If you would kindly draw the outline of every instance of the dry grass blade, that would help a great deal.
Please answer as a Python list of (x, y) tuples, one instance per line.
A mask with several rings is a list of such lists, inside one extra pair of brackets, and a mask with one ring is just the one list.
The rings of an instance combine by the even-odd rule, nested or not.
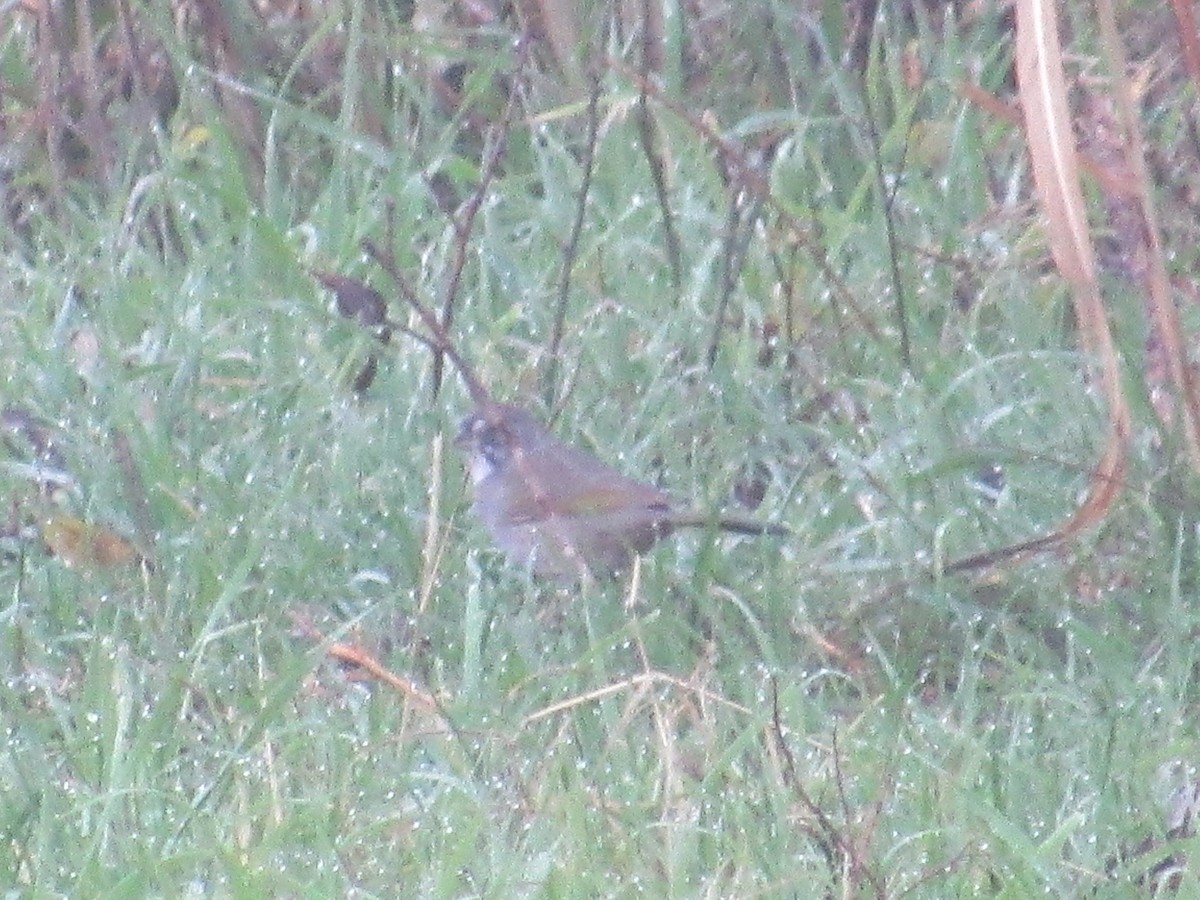
[[(1045, 213), (1050, 248), (1059, 271), (1074, 286), (1096, 280), (1096, 267), (1079, 180), (1079, 168), (1066, 93), (1056, 21), (1056, 5), (1048, 0), (1022, 0), (1017, 5), (1017, 69), (1020, 98), (1026, 124), (1026, 136), (1039, 200)], [(1097, 310), (1088, 308), (1083, 310), (1090, 319)]]
[(1026, 125), (1026, 135), (1038, 197), (1045, 212), (1049, 244), (1058, 270), (1068, 281), (1086, 347), (1100, 363), (1101, 386), (1108, 405), (1109, 431), (1104, 452), (1094, 471), (1087, 499), (1052, 537), (1063, 541), (1103, 519), (1123, 482), (1131, 415), (1121, 385), (1118, 359), (1101, 300), (1094, 255), (1080, 183), (1080, 169), (1073, 136), (1056, 21), (1056, 5), (1048, 0), (1020, 0), (1017, 5), (1017, 68), (1020, 98)]
[(352, 644), (328, 640), (307, 615), (292, 610), (289, 615), (298, 633), (309, 640), (326, 645), (325, 651), (328, 656), (340, 662), (354, 667), (370, 678), (388, 685), (411, 701), (416, 708), (433, 716), (445, 724), (437, 699), (407, 678), (392, 672), (385, 667), (369, 652)]
[(428, 609), (438, 582), (444, 544), (441, 502), (443, 490), (445, 456), (443, 435), (440, 431), (434, 435), (429, 457), (430, 461), (427, 496), (428, 512), (424, 538), (421, 550), (421, 584), (417, 611), (424, 614)]
[[(1103, 520), (1124, 483), (1131, 415), (1121, 384), (1119, 363), (1100, 295), (1096, 262), (1080, 184), (1081, 162), (1072, 130), (1057, 29), (1056, 6), (1049, 0), (1020, 0), (1017, 5), (1017, 73), (1024, 129), (1039, 201), (1044, 211), (1050, 249), (1059, 272), (1067, 279), (1087, 350), (1100, 362), (1100, 378), (1109, 413), (1109, 432), (1101, 458), (1093, 468), (1087, 497), (1063, 524), (1044, 535), (1020, 543), (958, 559), (939, 568), (945, 574), (973, 571), (1052, 550)], [(890, 586), (863, 606), (868, 609), (908, 585), (906, 580)], [(982, 91), (964, 90), (965, 97), (1000, 115)], [(1125, 196), (1133, 188), (1121, 180), (1120, 195)], [(1106, 169), (1093, 163), (1097, 171)]]
[(1197, 24), (1191, 0), (1171, 0), (1172, 9), (1176, 19), (1177, 31), (1182, 47), (1184, 60), (1193, 82), (1200, 86), (1200, 33), (1197, 29)]
[[(1149, 296), (1151, 313), (1170, 376), (1181, 403), (1186, 441), (1193, 469), (1200, 471), (1200, 403), (1192, 370), (1188, 362), (1179, 314), (1175, 304), (1168, 274), (1160, 226), (1154, 204), (1152, 182), (1145, 162), (1146, 152), (1138, 117), (1133, 106), (1133, 92), (1127, 76), (1124, 53), (1111, 0), (1102, 0), (1098, 4), (1102, 41), (1113, 76), (1113, 92), (1123, 131), (1125, 162), (1135, 189), (1133, 197), (1140, 228), (1136, 229), (1137, 252), (1141, 259), (1142, 280)], [(1191, 42), (1185, 39), (1185, 48), (1195, 47), (1194, 21), (1189, 20), (1192, 28)], [(1194, 79), (1200, 73), (1193, 70)]]
[(745, 715), (751, 715), (750, 709), (717, 693), (665, 672), (657, 670), (649, 670), (557, 702), (528, 714), (521, 723), (523, 728), (545, 719), (594, 703), (613, 695), (658, 684), (670, 686), (708, 702), (713, 702)]

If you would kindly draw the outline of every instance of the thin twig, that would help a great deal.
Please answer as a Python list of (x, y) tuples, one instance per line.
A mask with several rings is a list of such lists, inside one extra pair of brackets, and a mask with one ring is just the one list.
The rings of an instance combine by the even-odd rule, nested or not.
[[(888, 190), (883, 167), (881, 139), (871, 105), (870, 92), (867, 82), (867, 65), (860, 72), (860, 83), (868, 138), (871, 145), (876, 187), (881, 203), (886, 237), (888, 245), (895, 316), (900, 337), (900, 358), (902, 366), (907, 370), (912, 370), (911, 341), (909, 331), (907, 307), (904, 288), (899, 265), (899, 253), (894, 216), (894, 205), (895, 193)], [(868, 34), (873, 32), (873, 23), (866, 23)]]
[(719, 346), (720, 336), (727, 322), (728, 307), (740, 276), (751, 237), (761, 209), (761, 199), (752, 198), (747, 212), (745, 200), (746, 196), (737, 185), (731, 184), (729, 206), (722, 244), (720, 292), (714, 317), (712, 334), (706, 356), (707, 365), (710, 370), (715, 364)]
[[(876, 897), (882, 900), (886, 895), (885, 886), (875, 871), (868, 867), (863, 860), (864, 848), (868, 849), (882, 809), (882, 798), (878, 798), (866, 823), (854, 842), (847, 842), (848, 861), (854, 884), (863, 879), (873, 887)], [(834, 766), (835, 781), (844, 821), (851, 822), (857, 817), (848, 800), (841, 763), (842, 756), (838, 741), (838, 729), (835, 721), (832, 732), (831, 743), (831, 753)]]
[(583, 151), (581, 182), (577, 199), (575, 216), (570, 234), (563, 247), (561, 268), (550, 338), (547, 349), (548, 359), (544, 382), (545, 406), (552, 409), (559, 362), (559, 356), (563, 335), (572, 274), (576, 260), (592, 182), (599, 128), (599, 101), (601, 89), (601, 81), (598, 73), (593, 72), (587, 110), (587, 136)]
[(397, 322), (387, 322), (390, 327), (414, 338), (432, 349), (435, 353), (435, 361), (443, 355), (449, 358), (462, 377), (474, 402), (478, 404), (486, 403), (490, 396), (474, 369), (457, 350), (437, 316), (422, 302), (414, 288), (400, 270), (390, 249), (381, 248), (369, 239), (362, 242), (364, 250), (391, 278), (398, 288), (402, 297), (414, 311), (425, 327), (430, 331), (430, 335), (422, 335)]
[[(479, 184), (452, 220), (454, 231), (454, 254), (448, 275), (438, 331), (443, 335), (448, 334), (451, 328), (468, 252), (469, 241), (477, 217), (506, 153), (508, 135), (516, 116), (522, 76), (531, 56), (532, 38), (523, 34), (517, 42), (517, 62), (506, 105), (497, 125), (490, 129), (492, 137), (483, 162)], [(442, 353), (434, 355), (433, 378), (433, 393), (436, 398), (441, 383), (443, 370)]]
[(844, 841), (827, 815), (814, 801), (800, 782), (797, 766), (789, 744), (785, 738), (780, 711), (778, 681), (773, 675), (771, 679), (772, 701), (772, 720), (771, 731), (777, 749), (783, 759), (784, 769), (783, 773), (785, 785), (791, 788), (802, 808), (816, 820), (817, 828), (804, 828), (823, 856), (833, 878), (842, 870), (840, 862), (845, 856)]
[(660, 211), (667, 255), (676, 293), (681, 289), (683, 281), (683, 253), (670, 203), (670, 193), (667, 178), (667, 166), (658, 142), (657, 123), (651, 113), (648, 97), (653, 79), (662, 72), (664, 63), (663, 26), (660, 4), (655, 0), (643, 0), (641, 7), (641, 43), (640, 78), (642, 86), (637, 106), (637, 122), (642, 148), (648, 162)]
[(656, 139), (656, 124), (651, 114), (648, 99), (648, 78), (642, 78), (643, 89), (638, 102), (637, 121), (642, 148), (648, 163), (660, 211), (667, 256), (672, 276), (672, 282), (677, 292), (681, 289), (683, 280), (682, 248), (676, 229), (670, 203), (670, 194), (666, 173), (666, 165)]

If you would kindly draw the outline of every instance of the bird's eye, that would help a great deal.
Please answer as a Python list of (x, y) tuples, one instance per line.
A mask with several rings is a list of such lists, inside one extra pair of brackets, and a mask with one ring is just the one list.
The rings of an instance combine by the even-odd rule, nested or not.
[(504, 464), (510, 456), (511, 438), (507, 430), (502, 427), (491, 425), (481, 420), (475, 429), (480, 453), (494, 466), (499, 466)]

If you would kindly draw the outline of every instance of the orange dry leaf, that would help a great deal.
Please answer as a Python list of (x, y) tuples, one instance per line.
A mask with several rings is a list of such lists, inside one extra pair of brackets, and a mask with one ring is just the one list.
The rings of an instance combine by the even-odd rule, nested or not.
[(42, 538), (49, 550), (70, 568), (110, 568), (136, 561), (140, 556), (133, 544), (105, 527), (87, 523), (75, 517), (62, 514), (54, 514), (42, 521)]

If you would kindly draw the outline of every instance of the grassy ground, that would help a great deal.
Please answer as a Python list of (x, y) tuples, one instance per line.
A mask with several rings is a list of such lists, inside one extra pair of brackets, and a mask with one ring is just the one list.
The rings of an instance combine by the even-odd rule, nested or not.
[[(730, 84), (664, 88), (693, 112), (711, 107), (725, 133), (768, 145), (763, 170), (778, 208), (737, 199), (742, 224), (730, 226), (730, 192), (696, 123), (652, 105), (680, 257), (674, 272), (631, 81), (614, 72), (602, 78), (591, 190), (571, 263), (561, 360), (550, 387), (556, 432), (704, 507), (729, 506), (735, 484), (764, 489), (755, 515), (789, 525), (792, 538), (752, 541), (683, 536), (649, 554), (633, 579), (569, 589), (533, 583), (498, 557), (468, 515), (461, 466), (447, 440), (470, 401), (453, 379), (434, 397), (428, 349), (396, 335), (365, 392), (350, 388), (375, 346), (361, 328), (338, 317), (309, 270), (336, 271), (396, 292), (358, 245), (388, 239), (418, 290), (440, 304), (457, 250), (468, 250), (453, 333), (498, 396), (545, 409), (545, 358), (584, 166), (587, 91), (530, 94), (538, 126), (510, 123), (508, 152), (468, 237), (455, 236), (422, 177), (438, 171), (465, 200), (479, 177), (479, 138), (465, 115), (439, 110), (417, 73), (436, 47), (404, 45), (409, 67), (389, 104), (367, 64), (321, 104), (251, 84), (264, 131), (259, 167), (215, 104), (212, 73), (180, 66), (180, 106), (158, 136), (130, 132), (104, 185), (84, 178), (43, 190), (30, 163), (22, 220), (7, 222), (0, 271), (0, 391), (8, 412), (0, 485), (11, 512), (0, 573), (0, 876), (14, 896), (913, 896), (1138, 896), (1138, 878), (1175, 848), (1131, 852), (1169, 829), (1166, 795), (1190, 781), (1198, 740), (1194, 711), (1196, 538), (1192, 480), (1144, 401), (1138, 288), (1117, 277), (1106, 288), (1137, 414), (1128, 481), (1103, 525), (1063, 551), (963, 576), (921, 577), (930, 566), (1046, 533), (1073, 512), (1104, 442), (1105, 410), (1090, 388), (1064, 288), (1048, 268), (1019, 134), (961, 99), (954, 87), (965, 76), (1003, 93), (1010, 51), (1002, 24), (889, 23), (879, 41), (921, 57), (925, 82), (907, 84), (898, 54), (877, 51), (862, 82), (826, 62), (802, 28), (770, 58), (803, 88), (789, 98), (757, 65), (754, 16), (731, 35)], [(438, 698), (437, 713), (328, 659), (330, 644), (353, 645)], [(345, 68), (401, 38), (352, 20)], [(80, 529), (136, 544), (146, 563), (97, 561)], [(746, 251), (719, 328), (723, 267)], [(484, 106), (493, 71), (480, 64), (466, 86)], [(979, 484), (991, 466), (1004, 470), (998, 499)], [(55, 556), (43, 544), (61, 531), (76, 536)], [(871, 146), (864, 85), (882, 149)], [(47, 488), (38, 459), (62, 476)]]

